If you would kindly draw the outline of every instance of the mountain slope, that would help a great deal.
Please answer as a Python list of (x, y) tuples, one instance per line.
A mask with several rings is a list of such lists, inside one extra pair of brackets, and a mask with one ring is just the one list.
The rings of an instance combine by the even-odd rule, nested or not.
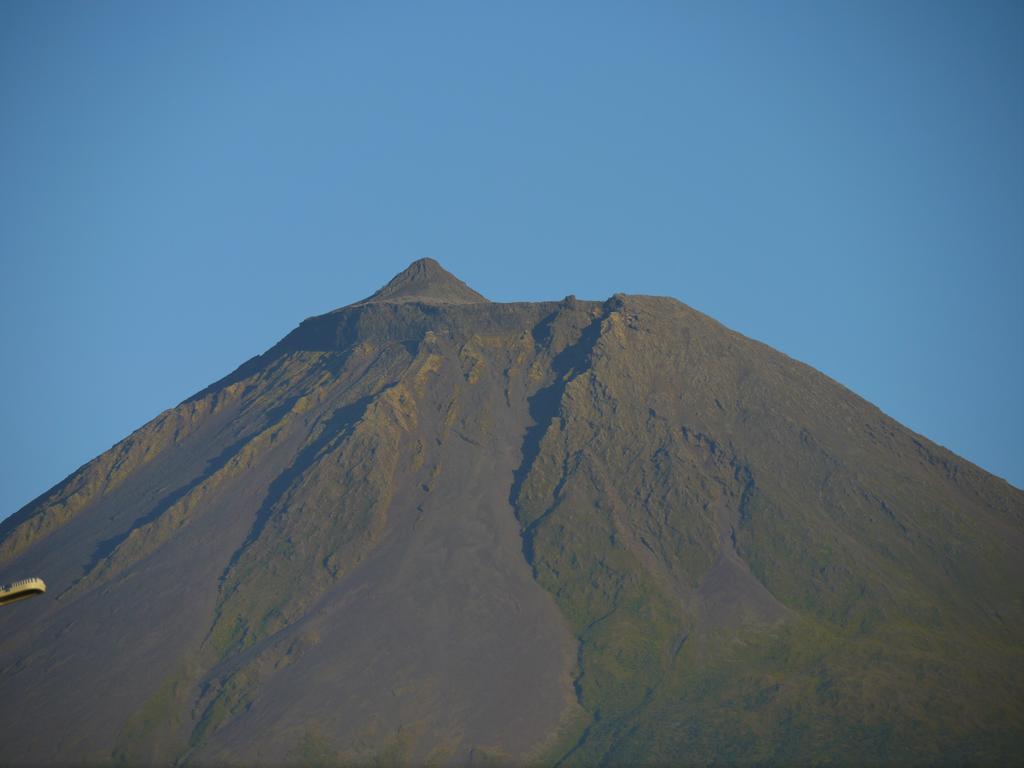
[(605, 302), (490, 303), (431, 261), (422, 259), (364, 302), (306, 321), (265, 354), (153, 421), (0, 525), (0, 579), (40, 574), (51, 591), (0, 613), (0, 715), (13, 735), (4, 751), (12, 762), (365, 763), (648, 764), (829, 761), (1004, 762), (1019, 759), (1022, 733), (1024, 494), (908, 430), (826, 377), (670, 299), (617, 295)]

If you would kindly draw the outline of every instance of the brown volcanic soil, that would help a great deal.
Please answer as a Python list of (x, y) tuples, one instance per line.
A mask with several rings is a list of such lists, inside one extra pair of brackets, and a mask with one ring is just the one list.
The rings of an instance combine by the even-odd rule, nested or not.
[(606, 302), (492, 304), (430, 260), (420, 260), (366, 301), (304, 322), (270, 351), (151, 422), (0, 525), (0, 580), (42, 575), (48, 594), (0, 611), (0, 704), (4, 763), (374, 764), (615, 764), (873, 762), (1011, 762), (1021, 756), (1024, 673), (1024, 494), (894, 422), (834, 381), (667, 298), (616, 296)]

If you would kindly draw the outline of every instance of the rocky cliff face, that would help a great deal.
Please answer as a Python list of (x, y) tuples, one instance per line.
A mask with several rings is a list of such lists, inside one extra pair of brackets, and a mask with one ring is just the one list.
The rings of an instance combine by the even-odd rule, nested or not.
[(0, 610), (0, 708), (4, 763), (369, 764), (647, 764), (838, 761), (1011, 762), (1020, 758), (1024, 726), (1024, 494), (905, 428), (825, 376), (670, 299), (618, 295), (604, 302), (491, 303), (429, 260), (421, 260), (363, 302), (305, 321), (271, 350), (140, 429), (0, 525), (0, 580), (38, 574), (50, 585), (46, 596)]

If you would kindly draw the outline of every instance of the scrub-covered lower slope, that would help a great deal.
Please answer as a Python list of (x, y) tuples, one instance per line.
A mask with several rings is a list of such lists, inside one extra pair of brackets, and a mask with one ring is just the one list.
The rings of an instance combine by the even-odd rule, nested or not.
[(670, 299), (618, 295), (604, 302), (492, 304), (429, 260), (423, 259), (364, 302), (306, 321), (271, 350), (142, 428), (0, 525), (0, 580), (38, 574), (50, 586), (46, 596), (0, 610), (0, 703), (5, 763), (676, 765), (690, 763), (1007, 763), (1021, 759), (1024, 734), (1024, 494), (903, 427), (824, 376)]

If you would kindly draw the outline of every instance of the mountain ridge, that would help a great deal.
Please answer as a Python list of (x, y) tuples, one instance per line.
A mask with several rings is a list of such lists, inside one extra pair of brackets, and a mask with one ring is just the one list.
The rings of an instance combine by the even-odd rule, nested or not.
[[(24, 625), (0, 614), (0, 715), (19, 725), (11, 758), (141, 762), (468, 763), (485, 758), (520, 763), (803, 762), (857, 756), (878, 761), (1006, 760), (1018, 755), (1024, 619), (1020, 587), (1024, 494), (902, 426), (830, 378), (671, 299), (617, 294), (604, 302), (491, 303), (420, 300), (404, 279), (388, 296), (308, 319), (263, 355), (161, 415), (0, 525), (0, 577), (29, 568), (45, 577), (55, 598), (27, 603)], [(54, 670), (87, 693), (118, 681), (118, 695), (86, 713), (85, 694), (58, 691)], [(63, 715), (69, 731), (55, 743), (39, 725), (41, 706)]]

